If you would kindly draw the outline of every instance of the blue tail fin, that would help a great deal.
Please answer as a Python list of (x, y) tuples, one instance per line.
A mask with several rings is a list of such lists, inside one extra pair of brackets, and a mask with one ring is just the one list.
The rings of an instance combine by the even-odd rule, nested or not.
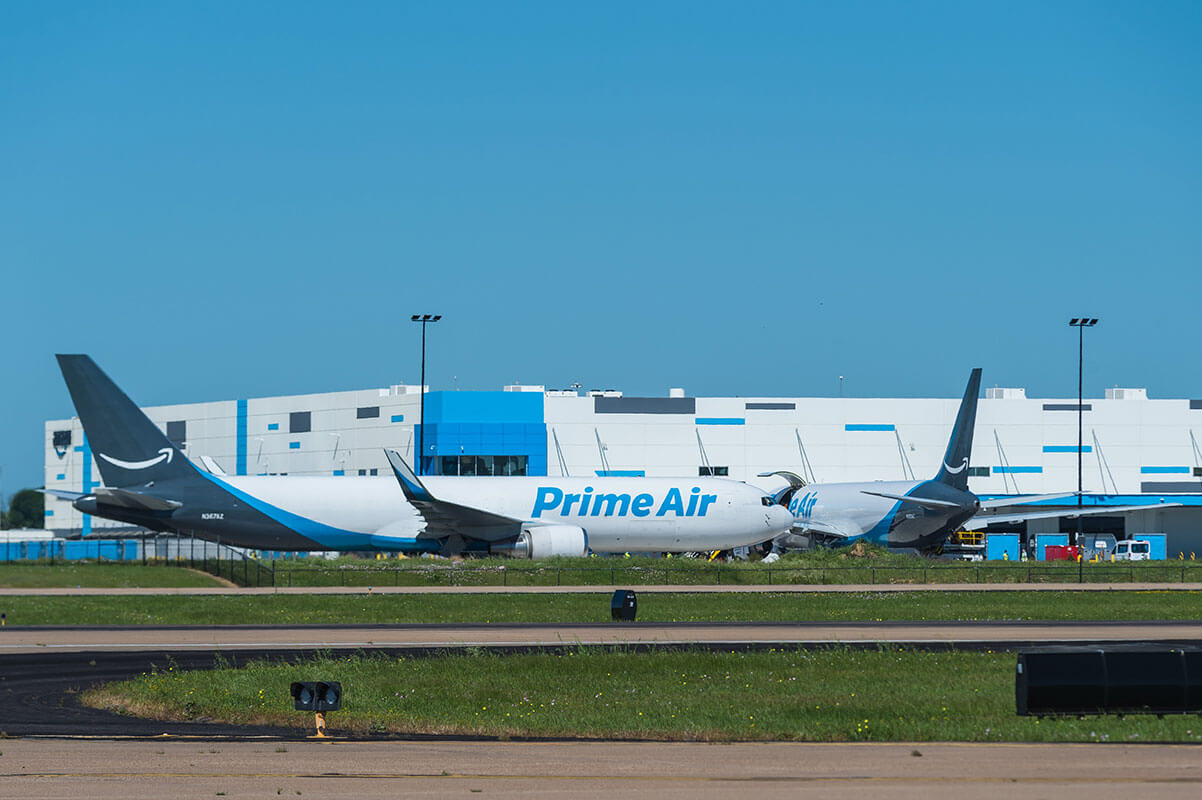
[(968, 472), (971, 454), (981, 376), (981, 368), (974, 368), (971, 373), (942, 464), (934, 480), (964, 491), (968, 490)]
[(194, 475), (196, 471), (185, 456), (162, 432), (87, 355), (56, 355), (59, 365), (105, 484), (111, 488), (143, 486), (150, 482)]

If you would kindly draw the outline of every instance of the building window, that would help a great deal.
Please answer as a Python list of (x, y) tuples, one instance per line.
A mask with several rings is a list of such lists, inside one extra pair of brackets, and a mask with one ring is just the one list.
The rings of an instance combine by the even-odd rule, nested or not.
[(1202, 477), (1202, 467), (1193, 467), (1193, 477)]
[(426, 460), (426, 466), (430, 474), (456, 476), (523, 476), (527, 474), (528, 464), (528, 456), (505, 455), (487, 456), (465, 455), (461, 456), (443, 456)]
[(377, 476), (378, 474), (378, 469), (374, 468), (372, 468), (368, 473), (372, 476)]
[(186, 441), (186, 421), (168, 421), (166, 424), (166, 436), (173, 444), (182, 449)]
[(991, 467), (968, 467), (968, 477), (989, 477), (991, 473)]
[(58, 430), (53, 432), (52, 437), (52, 444), (55, 451), (60, 459), (64, 457), (66, 452), (70, 449), (72, 440), (72, 432), (69, 430)]
[(292, 433), (302, 433), (311, 431), (311, 412), (307, 411), (301, 412), (290, 412), (290, 426), (289, 431)]
[(357, 474), (360, 476), (365, 476), (368, 472), (364, 469), (359, 469)]
[(356, 417), (358, 419), (370, 419), (379, 418), (380, 414), (380, 409), (378, 405), (373, 407), (358, 407)]
[(698, 474), (703, 477), (708, 476), (720, 476), (724, 477), (729, 475), (729, 466), (713, 466), (709, 467), (703, 466), (698, 467)]

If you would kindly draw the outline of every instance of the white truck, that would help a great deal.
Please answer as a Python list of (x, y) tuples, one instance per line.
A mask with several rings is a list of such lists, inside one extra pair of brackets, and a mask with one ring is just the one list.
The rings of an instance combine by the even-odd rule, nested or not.
[(1113, 556), (1115, 560), (1127, 560), (1138, 561), (1150, 559), (1150, 541), (1134, 539), (1132, 540), (1123, 540), (1116, 543)]

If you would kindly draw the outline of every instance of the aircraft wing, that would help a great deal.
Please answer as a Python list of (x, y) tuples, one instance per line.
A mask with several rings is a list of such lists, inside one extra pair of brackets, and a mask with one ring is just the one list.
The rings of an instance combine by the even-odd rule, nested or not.
[(845, 539), (855, 535), (832, 523), (812, 519), (802, 523), (795, 523), (791, 530), (794, 532), (804, 534), (813, 533)]
[(962, 508), (959, 504), (952, 502), (912, 496), (861, 490), (863, 494), (870, 495), (912, 503), (923, 506), (937, 509), (948, 508)]
[(498, 541), (516, 536), (521, 530), (522, 520), (435, 498), (396, 451), (386, 448), (385, 453), (406, 498), (418, 511), (426, 523), (425, 536), (433, 538), (443, 538), (456, 535), (468, 538), (489, 541)]
[(1076, 496), (1076, 492), (1067, 492), (1063, 493), (1039, 495), (1021, 495), (985, 500), (979, 500), (980, 509), (986, 509), (1016, 505), (1021, 505)]
[(1112, 507), (1098, 506), (1086, 506), (1080, 512), (1075, 508), (1034, 512), (1022, 512), (1010, 514), (978, 514), (963, 525), (965, 530), (977, 530), (994, 523), (1021, 522), (1034, 519), (1071, 518), (1079, 516), (1123, 514), (1138, 511), (1145, 511), (1180, 506), (1180, 503), (1158, 503), (1160, 504), (1117, 506)]

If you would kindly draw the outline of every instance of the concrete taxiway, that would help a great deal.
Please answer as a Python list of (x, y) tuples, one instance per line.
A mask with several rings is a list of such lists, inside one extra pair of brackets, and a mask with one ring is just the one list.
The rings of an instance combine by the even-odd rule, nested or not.
[(778, 644), (784, 645), (880, 642), (918, 645), (935, 643), (1017, 647), (1040, 643), (1161, 642), (1196, 642), (1202, 640), (1202, 622), (932, 622), (816, 623), (680, 623), (484, 624), (237, 626), (8, 627), (0, 630), (0, 653), (70, 652), (163, 649), (177, 650), (345, 648), (472, 646), (557, 646), (577, 644), (718, 645)]
[(524, 743), (443, 741), (340, 742), (284, 741), (269, 738), (247, 741), (165, 739), (134, 741), (51, 739), (28, 739), (0, 741), (0, 797), (126, 800), (132, 797), (214, 798), (269, 797), (375, 798), (380, 797), (578, 797), (582, 798), (653, 797), (659, 800), (728, 797), (737, 792), (759, 797), (819, 797), (832, 800), (860, 800), (865, 796), (921, 800), (1087, 796), (1092, 800), (1183, 797), (1202, 793), (1202, 748), (1187, 745), (955, 744), (805, 744), (783, 743), (723, 744), (623, 742)]

